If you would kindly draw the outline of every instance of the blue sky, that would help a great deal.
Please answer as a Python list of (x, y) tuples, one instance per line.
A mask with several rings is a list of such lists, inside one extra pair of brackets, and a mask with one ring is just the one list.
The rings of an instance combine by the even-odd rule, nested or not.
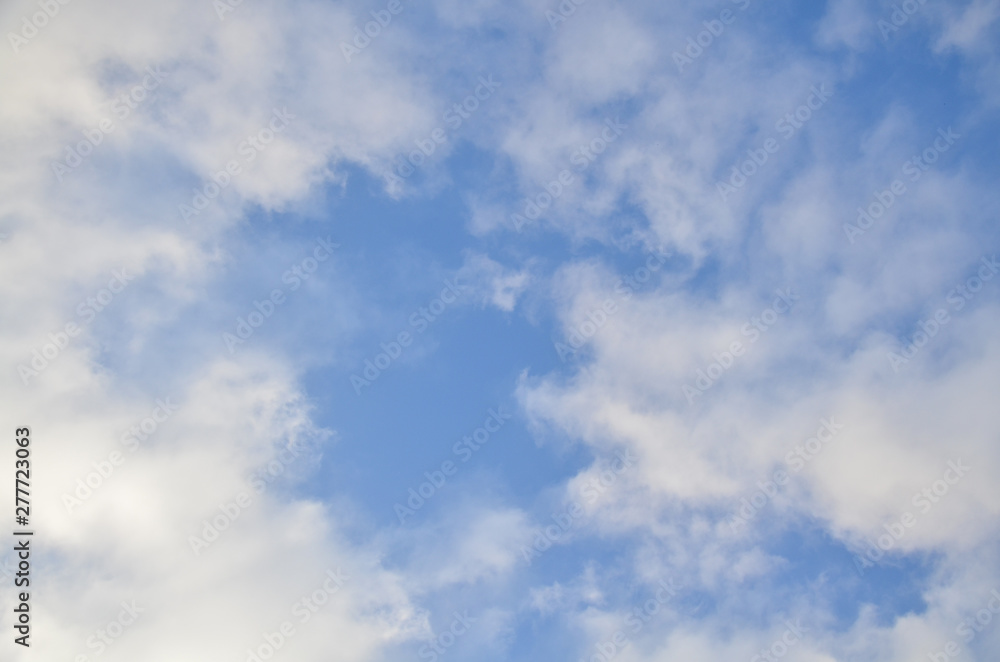
[[(1000, 300), (997, 211), (1000, 0), (636, 3), (517, 0), (263, 3), (191, 0), (144, 6), (108, 0), (53, 5), (17, 0), (0, 8), (7, 44), (0, 52), (0, 247), (6, 428), (30, 425), (35, 441), (34, 651), (4, 640), (1, 660), (339, 660), (389, 662), (412, 660), (835, 661), (992, 660), (1000, 648), (998, 379)], [(11, 633), (14, 596), (4, 590), (2, 626)], [(144, 608), (135, 621), (121, 621), (122, 601)], [(0, 550), (5, 584), (14, 557)]]

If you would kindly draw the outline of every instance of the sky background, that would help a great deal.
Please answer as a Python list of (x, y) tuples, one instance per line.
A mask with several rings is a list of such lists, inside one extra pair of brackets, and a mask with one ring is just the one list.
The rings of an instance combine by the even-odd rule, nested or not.
[[(0, 4), (0, 348), (1, 428), (32, 428), (32, 648), (13, 644), (13, 526), (0, 532), (2, 659), (81, 662), (517, 660), (629, 662), (994, 660), (1000, 648), (1000, 408), (999, 173), (1000, 1), (650, 2), (515, 0), (329, 2), (14, 0)], [(2, 508), (13, 513), (14, 444), (5, 445)]]

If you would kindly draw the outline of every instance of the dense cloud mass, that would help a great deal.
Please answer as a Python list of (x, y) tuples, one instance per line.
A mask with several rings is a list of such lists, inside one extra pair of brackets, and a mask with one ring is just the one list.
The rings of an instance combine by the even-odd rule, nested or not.
[[(1000, 0), (842, 0), (808, 3), (721, 0), (706, 4), (584, 0), (321, 2), (13, 0), (0, 6), (0, 289), (0, 399), (4, 434), (31, 428), (30, 648), (18, 644), (17, 526), (1, 532), (3, 661), (505, 660), (887, 662), (993, 660), (1000, 649), (1000, 407), (1000, 278), (997, 179)], [(3, 444), (3, 513), (14, 513), (14, 440)]]

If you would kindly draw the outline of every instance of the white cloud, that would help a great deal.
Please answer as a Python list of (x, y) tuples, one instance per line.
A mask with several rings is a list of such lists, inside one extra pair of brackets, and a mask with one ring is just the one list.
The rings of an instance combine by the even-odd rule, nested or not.
[(529, 269), (508, 269), (485, 254), (467, 253), (463, 265), (457, 273), (456, 277), (464, 286), (472, 288), (472, 296), (484, 305), (492, 305), (505, 312), (513, 311), (521, 294), (531, 285), (532, 277)]

